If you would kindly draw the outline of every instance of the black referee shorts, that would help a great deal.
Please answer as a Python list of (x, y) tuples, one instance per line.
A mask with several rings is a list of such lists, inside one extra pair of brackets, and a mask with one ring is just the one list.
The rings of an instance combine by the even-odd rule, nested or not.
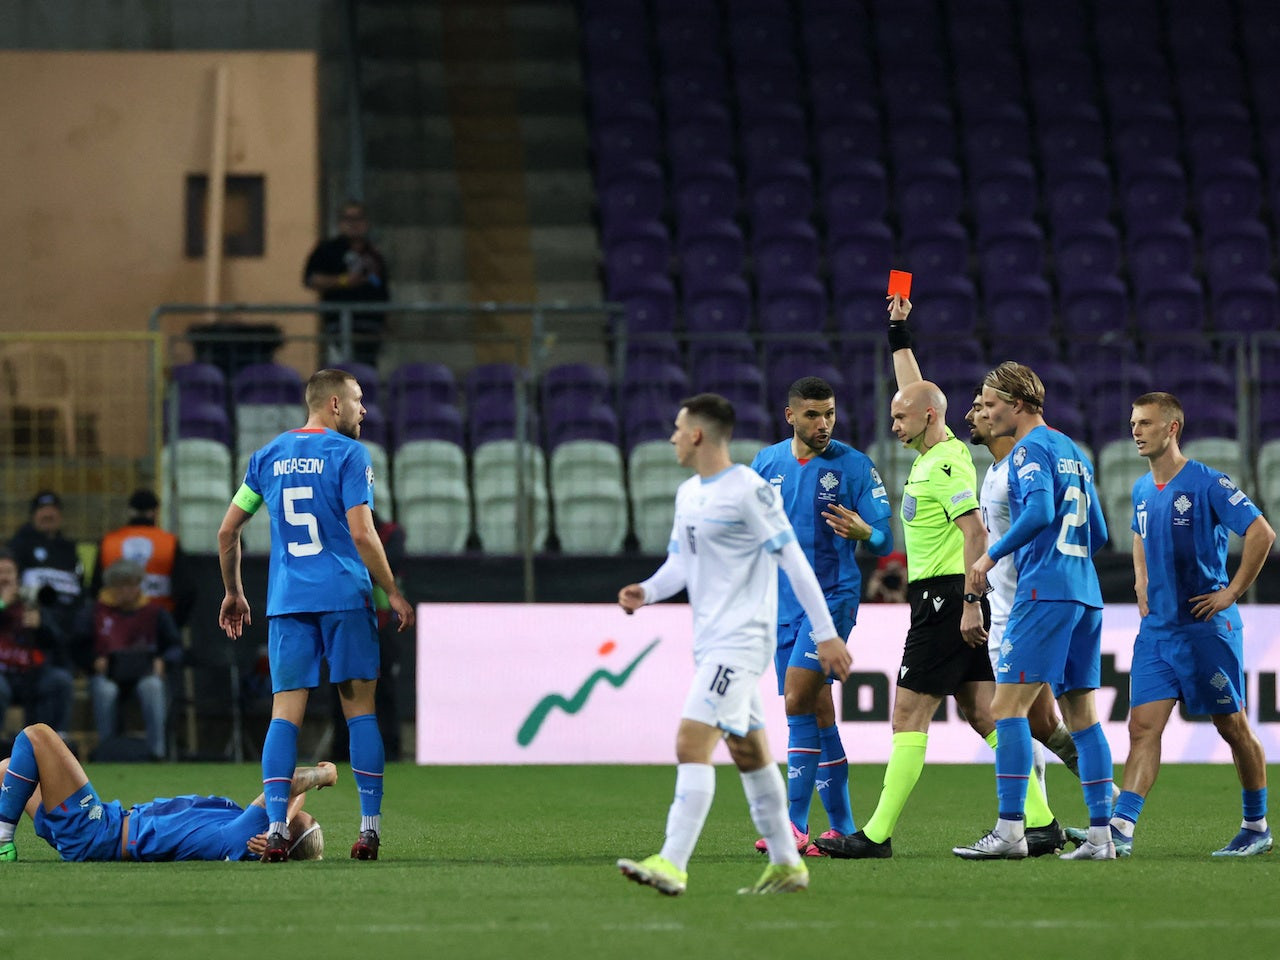
[[(959, 574), (929, 578), (908, 583), (908, 599), (911, 609), (911, 624), (905, 641), (902, 664), (899, 673), (898, 686), (924, 694), (943, 697), (953, 695), (963, 683), (994, 679), (986, 644), (971, 648), (961, 637), (960, 625), (963, 608), (964, 576)], [(984, 625), (990, 629), (990, 608), (985, 596), (982, 601)]]

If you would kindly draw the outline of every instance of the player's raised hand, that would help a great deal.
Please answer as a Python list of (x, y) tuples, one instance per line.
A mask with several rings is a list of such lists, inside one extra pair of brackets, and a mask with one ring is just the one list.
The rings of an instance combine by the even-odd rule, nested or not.
[(229, 639), (237, 639), (241, 636), (245, 625), (251, 624), (250, 606), (243, 595), (226, 594), (220, 607), (218, 624)]
[(852, 665), (852, 658), (845, 641), (837, 636), (818, 642), (816, 647), (820, 665), (825, 675), (832, 676), (842, 681), (846, 680)]
[(889, 302), (889, 318), (891, 323), (898, 323), (905, 322), (912, 308), (912, 304), (910, 300), (905, 298), (900, 294), (893, 294), (887, 298)]
[(645, 597), (643, 588), (637, 582), (621, 588), (618, 594), (618, 603), (627, 614), (631, 615), (644, 604)]
[(872, 533), (872, 528), (860, 516), (857, 512), (839, 504), (832, 504), (824, 508), (822, 515), (828, 526), (839, 536), (845, 539), (863, 541), (869, 539)]

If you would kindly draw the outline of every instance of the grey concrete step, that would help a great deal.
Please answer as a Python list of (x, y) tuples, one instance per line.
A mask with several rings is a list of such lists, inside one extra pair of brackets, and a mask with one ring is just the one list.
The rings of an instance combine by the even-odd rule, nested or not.
[[(367, 115), (364, 120), (366, 159), (370, 166), (388, 169), (452, 169), (457, 162), (454, 123), (447, 117)], [(523, 167), (530, 170), (545, 170), (561, 168), (586, 168), (589, 141), (584, 117), (579, 116), (519, 117), (517, 129), (505, 129), (498, 125), (486, 127), (482, 136), (496, 147), (519, 147)], [(480, 158), (471, 161), (485, 168), (502, 169), (511, 167), (510, 152), (495, 149), (491, 162)]]
[(539, 281), (580, 281), (593, 278), (597, 274), (600, 255), (596, 238), (596, 231), (589, 226), (531, 227), (531, 245), (534, 257), (535, 273)]

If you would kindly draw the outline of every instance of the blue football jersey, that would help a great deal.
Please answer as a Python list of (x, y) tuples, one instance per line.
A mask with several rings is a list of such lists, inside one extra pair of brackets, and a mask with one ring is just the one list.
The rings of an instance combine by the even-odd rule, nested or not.
[[(1149, 611), (1145, 623), (1156, 627), (1197, 623), (1191, 612), (1190, 598), (1219, 590), (1229, 582), (1226, 567), (1229, 531), (1242, 535), (1261, 513), (1228, 476), (1198, 461), (1189, 460), (1161, 490), (1157, 489), (1151, 472), (1140, 478), (1133, 487), (1133, 529), (1142, 539), (1148, 578), (1147, 592)], [(1215, 619), (1240, 623), (1233, 606), (1219, 613)]]
[(1106, 541), (1107, 533), (1093, 482), (1093, 464), (1068, 436), (1046, 426), (1037, 426), (1015, 445), (1010, 455), (1009, 484), (1011, 530), (1017, 527), (1027, 496), (1047, 491), (1052, 502), (1053, 520), (1015, 551), (1015, 565), (1018, 575), (1016, 599), (1070, 600), (1101, 609), (1102, 597), (1092, 555)]
[(267, 829), (267, 816), (264, 807), (252, 806), (247, 809), (224, 797), (187, 795), (174, 798), (160, 798), (133, 806), (130, 811), (130, 845), (133, 859), (146, 862), (197, 860), (242, 860), (248, 856), (246, 841)]
[(372, 581), (351, 537), (346, 515), (349, 508), (365, 503), (374, 508), (374, 475), (369, 453), (359, 441), (330, 430), (299, 429), (283, 433), (252, 455), (243, 483), (262, 498), (270, 515), (271, 535), (267, 615), (337, 611), (364, 608), (372, 603)]
[[(779, 492), (798, 541), (811, 564), (830, 606), (851, 600), (855, 611), (861, 595), (861, 573), (855, 558), (857, 541), (841, 539), (828, 527), (821, 514), (830, 504), (839, 503), (855, 511), (872, 526), (891, 517), (891, 509), (884, 484), (869, 457), (847, 444), (833, 439), (822, 454), (802, 465), (792, 453), (790, 438), (759, 451), (751, 467)], [(805, 615), (786, 576), (779, 574), (778, 622), (791, 624)]]

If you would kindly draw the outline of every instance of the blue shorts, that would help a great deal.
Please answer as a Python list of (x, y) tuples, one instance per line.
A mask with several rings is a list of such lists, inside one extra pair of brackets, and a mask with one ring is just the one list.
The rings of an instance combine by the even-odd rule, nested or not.
[[(793, 623), (779, 625), (777, 632), (777, 647), (775, 651), (775, 669), (779, 696), (784, 693), (786, 670), (793, 667), (821, 673), (822, 669), (818, 657), (809, 617), (805, 615)], [(857, 606), (853, 600), (848, 600), (836, 604), (829, 609), (838, 635), (843, 638), (847, 638), (855, 622)], [(834, 678), (826, 675), (824, 683), (831, 684)]]
[(1195, 624), (1157, 630), (1140, 627), (1135, 643), (1130, 676), (1130, 704), (1134, 706), (1161, 700), (1181, 700), (1191, 715), (1230, 714), (1245, 710), (1245, 693), (1241, 625), (1228, 622), (1221, 628), (1215, 623)]
[(279, 615), (269, 618), (268, 647), (273, 693), (297, 689), (311, 689), (319, 685), (321, 657), (329, 664), (329, 681), (336, 683), (352, 679), (369, 680), (378, 678), (381, 660), (375, 612), (372, 608), (319, 613)]
[(122, 806), (118, 801), (102, 803), (91, 783), (87, 784), (52, 810), (46, 811), (42, 804), (37, 810), (34, 820), (35, 833), (51, 845), (65, 861), (85, 862), (90, 861), (115, 861), (120, 859), (121, 847), (121, 829), (124, 813)]
[(1055, 697), (1074, 690), (1096, 690), (1100, 685), (1101, 610), (1072, 601), (1026, 601), (1015, 601), (1005, 632), (995, 676), (997, 683), (1049, 683)]

